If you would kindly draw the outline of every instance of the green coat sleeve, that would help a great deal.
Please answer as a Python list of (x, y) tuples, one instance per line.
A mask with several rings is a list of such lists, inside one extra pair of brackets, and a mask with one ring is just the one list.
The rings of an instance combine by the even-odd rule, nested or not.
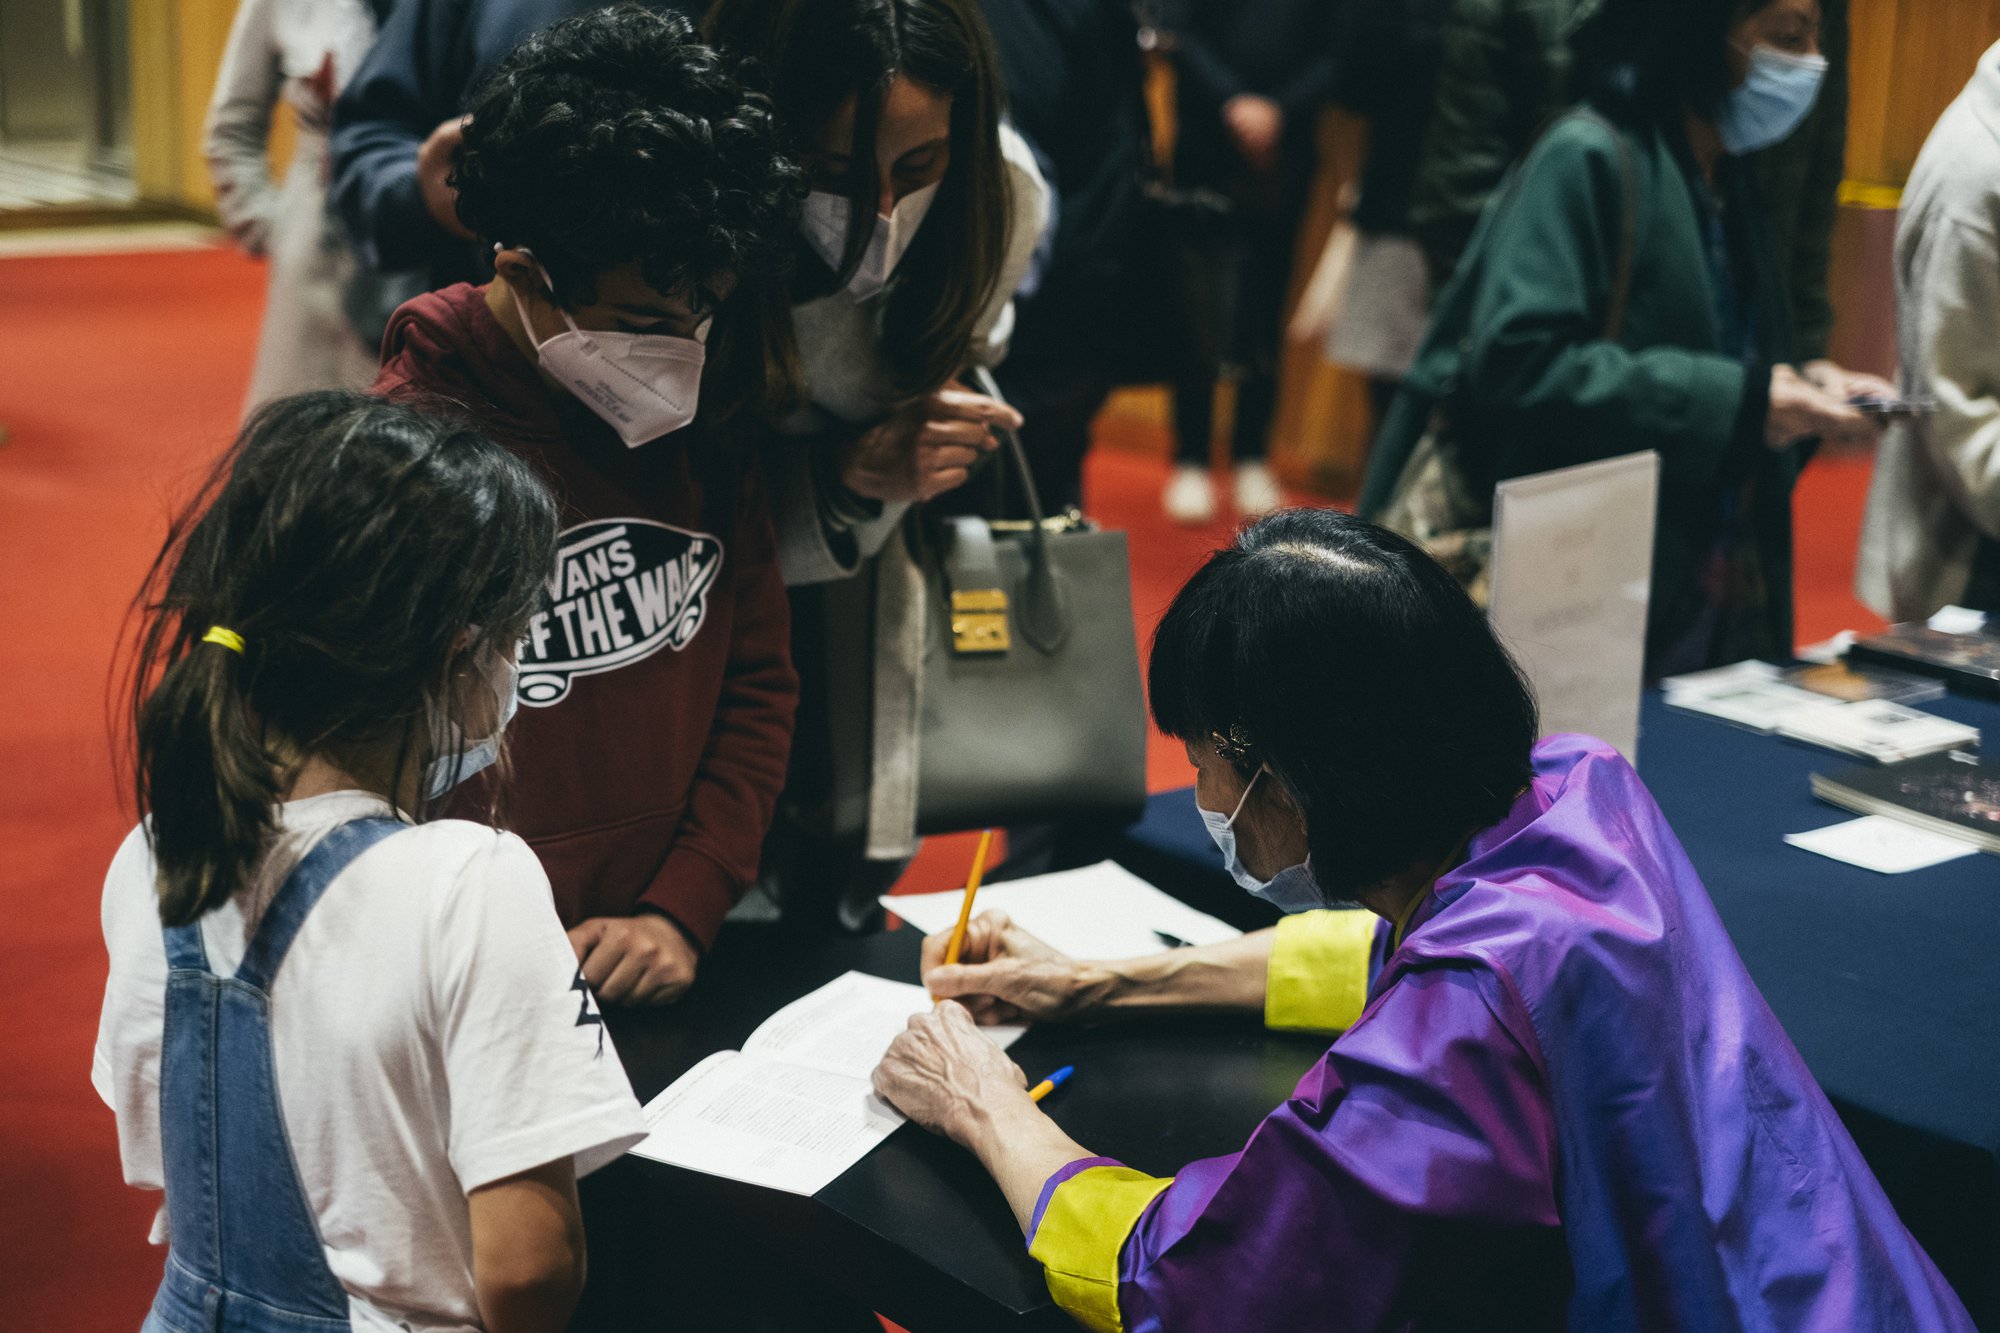
[(1590, 116), (1571, 116), (1554, 126), (1521, 170), (1523, 175), (1480, 241), (1484, 276), (1469, 321), (1454, 422), (1463, 445), (1476, 456), (1484, 440), (1497, 475), (1515, 475), (1648, 449), (1660, 451), (1664, 468), (1683, 484), (1713, 480), (1728, 455), (1746, 397), (1745, 367), (1713, 351), (1714, 324), (1705, 263), (1678, 168), (1663, 145), (1633, 146), (1640, 226), (1623, 344), (1603, 338), (1623, 233), (1626, 173), (1608, 125)]

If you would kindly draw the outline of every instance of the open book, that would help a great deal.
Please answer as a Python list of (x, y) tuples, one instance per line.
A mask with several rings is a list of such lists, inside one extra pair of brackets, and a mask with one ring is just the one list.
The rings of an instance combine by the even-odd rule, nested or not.
[[(651, 1135), (630, 1151), (638, 1155), (698, 1171), (809, 1196), (827, 1185), (904, 1123), (904, 1117), (873, 1094), (869, 1077), (893, 1038), (904, 1029), (911, 1015), (931, 1008), (932, 1000), (922, 987), (851, 971), (775, 1013), (755, 1030), (741, 1051), (724, 1051), (706, 1058), (644, 1107)], [(990, 1027), (982, 1030), (1004, 1049), (1020, 1037), (1024, 1027)]]

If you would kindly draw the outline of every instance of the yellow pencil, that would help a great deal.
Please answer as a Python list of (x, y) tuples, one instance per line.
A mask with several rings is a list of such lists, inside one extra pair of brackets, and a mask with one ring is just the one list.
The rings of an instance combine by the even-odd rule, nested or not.
[(988, 828), (980, 836), (959, 915), (946, 951), (945, 965), (953, 965), (958, 961), (972, 912), (974, 901), (984, 873), (994, 831)]

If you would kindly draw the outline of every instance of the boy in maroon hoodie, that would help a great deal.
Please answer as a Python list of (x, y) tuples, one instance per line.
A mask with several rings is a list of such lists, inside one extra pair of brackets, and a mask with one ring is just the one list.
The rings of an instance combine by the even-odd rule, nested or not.
[(390, 322), (377, 392), (448, 399), (538, 469), (561, 503), (563, 530), (548, 610), (536, 618), (520, 653), (519, 715), (510, 728), (512, 822), (543, 859), (585, 979), (605, 1002), (659, 1003), (683, 992), (728, 910), (751, 880), (784, 776), (798, 688), (788, 649), (788, 607), (753, 449), (728, 433), (730, 410), (751, 405), (762, 363), (759, 312), (789, 256), (801, 183), (780, 150), (768, 103), (746, 91), (681, 18), (628, 8), (583, 14), (529, 37), (474, 98), (455, 181), (461, 219), (495, 250), (496, 279), (482, 287), (459, 285), (409, 301)]

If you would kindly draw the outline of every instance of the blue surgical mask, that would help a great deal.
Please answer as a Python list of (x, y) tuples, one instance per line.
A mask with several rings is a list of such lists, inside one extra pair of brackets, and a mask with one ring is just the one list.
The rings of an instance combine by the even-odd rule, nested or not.
[(500, 741), (517, 708), (518, 662), (498, 657), (480, 667), (493, 692), (497, 721), (489, 737), (469, 744), (457, 722), (434, 712), (432, 722), (435, 754), (426, 767), (424, 782), (426, 800), (437, 800), (458, 784), (498, 762)]
[(1724, 149), (1732, 155), (1742, 155), (1773, 146), (1788, 137), (1812, 110), (1828, 67), (1827, 59), (1818, 55), (1794, 55), (1759, 44), (1748, 51), (1749, 69), (1744, 83), (1726, 95), (1715, 122)]
[(1267, 770), (1260, 768), (1247, 786), (1235, 810), (1227, 816), (1196, 806), (1211, 837), (1223, 855), (1225, 869), (1236, 883), (1247, 892), (1272, 904), (1288, 914), (1326, 907), (1326, 899), (1311, 873), (1310, 860), (1285, 868), (1269, 880), (1258, 880), (1239, 860), (1233, 827), (1257, 782)]

